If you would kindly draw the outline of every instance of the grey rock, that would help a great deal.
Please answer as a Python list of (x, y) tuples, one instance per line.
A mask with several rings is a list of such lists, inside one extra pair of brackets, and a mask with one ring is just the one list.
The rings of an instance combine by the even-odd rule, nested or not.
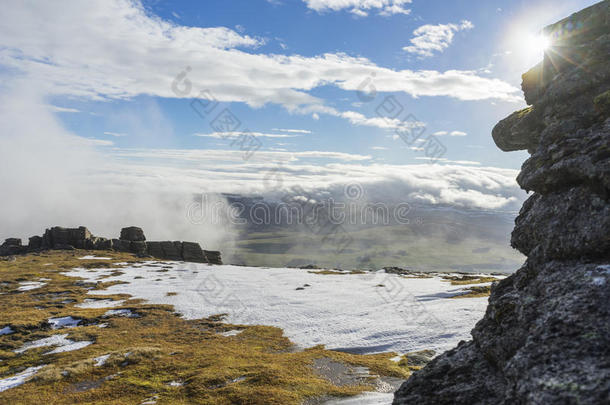
[(182, 242), (174, 241), (175, 242), (167, 241), (163, 241), (161, 244), (161, 248), (163, 252), (163, 258), (170, 260), (182, 260)]
[(120, 238), (121, 240), (136, 241), (145, 241), (146, 239), (143, 230), (138, 227), (133, 226), (124, 228), (121, 229)]
[(112, 249), (113, 249), (120, 252), (131, 252), (131, 242), (127, 240), (117, 239), (112, 239), (111, 243), (112, 245)]
[(18, 238), (7, 238), (3, 244), (3, 245), (8, 246), (22, 246), (22, 240)]
[(536, 191), (524, 204), (515, 222), (511, 244), (529, 257), (526, 264), (513, 275), (493, 285), (486, 313), (471, 332), (472, 340), (440, 355), (411, 377), (395, 394), (394, 404), (610, 404), (610, 126), (605, 105), (610, 87), (610, 1), (605, 0), (544, 29), (554, 42), (542, 62), (524, 75), (522, 87), (527, 101), (537, 115), (531, 123), (522, 111), (513, 114), (494, 128), (494, 141), (504, 150), (528, 149), (532, 156), (523, 165), (518, 181), (522, 188)]
[(163, 250), (161, 247), (161, 242), (153, 241), (149, 242), (147, 242), (147, 254), (156, 258), (164, 258)]
[(45, 248), (56, 249), (60, 246), (64, 247), (68, 245), (78, 249), (85, 249), (87, 245), (87, 240), (93, 237), (86, 227), (81, 227), (77, 228), (71, 228), (55, 227), (46, 230), (43, 239), (42, 247)]
[(102, 237), (98, 237), (94, 239), (93, 243), (94, 245), (93, 249), (98, 250), (108, 250), (112, 249), (112, 240), (105, 238)]
[(207, 263), (207, 259), (204, 252), (199, 244), (194, 242), (183, 242), (182, 249), (182, 257), (184, 261), (193, 262)]
[(420, 350), (422, 351), (410, 352), (405, 355), (408, 366), (423, 366), (429, 363), (433, 358), (436, 353), (434, 350)]
[(212, 251), (204, 250), (205, 255), (208, 263), (213, 264), (221, 265), (222, 264), (221, 253), (218, 251)]
[(511, 245), (527, 256), (531, 256), (534, 252), (546, 258), (555, 259), (588, 258), (602, 257), (610, 252), (610, 205), (604, 197), (593, 192), (588, 188), (580, 186), (544, 195), (534, 194), (525, 202), (515, 222), (515, 227), (512, 233)]
[(0, 247), (0, 256), (16, 255), (26, 253), (29, 248), (21, 245), (21, 239), (17, 238), (8, 238)]
[(137, 255), (146, 254), (147, 250), (147, 243), (144, 241), (132, 241), (130, 244), (130, 252), (137, 254)]
[(541, 115), (539, 111), (530, 107), (514, 113), (497, 124), (492, 131), (492, 136), (497, 146), (504, 151), (526, 150), (533, 150), (537, 146), (539, 134), (544, 128)]
[(40, 249), (42, 246), (42, 237), (40, 236), (33, 236), (29, 238), (28, 249), (31, 251)]

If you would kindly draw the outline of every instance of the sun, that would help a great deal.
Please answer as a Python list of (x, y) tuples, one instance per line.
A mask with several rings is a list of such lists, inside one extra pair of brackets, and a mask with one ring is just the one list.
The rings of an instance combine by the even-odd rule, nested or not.
[(551, 42), (549, 38), (543, 35), (532, 35), (528, 40), (527, 47), (529, 48), (529, 52), (540, 55), (544, 53), (551, 46)]

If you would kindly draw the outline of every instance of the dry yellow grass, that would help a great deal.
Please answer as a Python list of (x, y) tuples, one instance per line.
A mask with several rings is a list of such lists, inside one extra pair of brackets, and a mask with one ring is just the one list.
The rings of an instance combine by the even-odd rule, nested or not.
[[(82, 309), (74, 306), (89, 297), (87, 287), (102, 289), (113, 283), (87, 284), (78, 279), (61, 275), (62, 271), (76, 267), (101, 267), (121, 269), (119, 262), (138, 262), (133, 256), (127, 254), (103, 252), (113, 260), (85, 261), (78, 258), (95, 252), (72, 251), (20, 256), (15, 262), (0, 261), (0, 328), (10, 325), (16, 333), (0, 336), (0, 379), (14, 375), (29, 367), (46, 365), (31, 382), (0, 393), (0, 403), (15, 404), (70, 404), (77, 403), (100, 404), (138, 404), (149, 398), (156, 398), (158, 404), (299, 404), (306, 398), (326, 395), (345, 396), (373, 389), (370, 385), (339, 387), (319, 376), (311, 367), (315, 359), (325, 357), (347, 364), (368, 367), (374, 374), (407, 378), (411, 370), (392, 362), (393, 353), (362, 356), (331, 351), (316, 347), (296, 352), (292, 343), (276, 327), (221, 324), (222, 315), (199, 320), (186, 320), (176, 315), (172, 306), (147, 304), (124, 295), (95, 296), (104, 299), (126, 300), (120, 308), (130, 308), (139, 318), (116, 317), (104, 318), (105, 309)], [(77, 341), (85, 340), (95, 342), (80, 350), (49, 355), (44, 354), (49, 348), (30, 349), (20, 354), (13, 353), (26, 342), (58, 333), (68, 333), (68, 338)], [(69, 316), (81, 319), (81, 328), (51, 330), (47, 318)], [(46, 286), (29, 291), (17, 291), (20, 281), (35, 281), (43, 278)], [(104, 365), (96, 368), (94, 359), (103, 355), (110, 355)], [(241, 328), (241, 333), (234, 336), (224, 336), (218, 333)], [(102, 322), (108, 324), (104, 329), (97, 326)]]
[(470, 287), (466, 288), (467, 292), (449, 298), (469, 298), (486, 297), (490, 296), (491, 291), (491, 287), (489, 286), (472, 286), (474, 287)]

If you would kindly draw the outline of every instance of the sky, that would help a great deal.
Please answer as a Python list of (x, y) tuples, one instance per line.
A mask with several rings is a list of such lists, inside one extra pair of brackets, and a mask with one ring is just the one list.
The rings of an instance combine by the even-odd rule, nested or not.
[[(241, 192), (265, 193), (296, 185), (326, 193), (357, 181), (387, 196), (486, 209), (517, 210), (525, 195), (514, 181), (526, 152), (503, 153), (492, 143), (491, 130), (499, 120), (525, 105), (520, 88), (520, 76), (542, 58), (543, 48), (538, 32), (544, 26), (596, 2), (592, 1), (523, 1), (347, 0), (63, 1), (3, 1), (0, 19), (0, 131), (1, 186), (8, 196), (1, 208), (19, 213), (0, 226), (20, 230), (36, 216), (61, 219), (56, 213), (69, 206), (66, 196), (78, 195), (85, 203), (66, 212), (65, 218), (83, 211), (82, 220), (107, 207), (133, 205), (135, 200), (115, 196), (146, 193)], [(155, 200), (150, 219), (177, 203)]]

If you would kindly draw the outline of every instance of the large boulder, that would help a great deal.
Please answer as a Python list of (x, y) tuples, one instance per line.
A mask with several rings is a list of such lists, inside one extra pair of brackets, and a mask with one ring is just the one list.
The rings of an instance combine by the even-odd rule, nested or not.
[(146, 241), (146, 239), (143, 230), (138, 227), (132, 226), (130, 227), (126, 227), (121, 229), (120, 235), (120, 239), (129, 241), (134, 242)]
[(523, 89), (526, 100), (533, 107), (515, 113), (499, 123), (493, 131), (494, 142), (503, 150), (529, 149), (531, 156), (523, 166), (517, 180), (523, 189), (535, 191), (522, 207), (512, 234), (511, 245), (528, 256), (526, 264), (514, 274), (493, 286), (485, 316), (472, 331), (472, 339), (439, 356), (411, 377), (395, 394), (394, 405), (421, 404), (602, 404), (610, 401), (610, 191), (610, 123), (606, 110), (606, 99), (610, 86), (610, 1), (603, 1), (544, 29), (553, 42), (542, 62), (523, 76)]
[(163, 258), (170, 260), (182, 260), (182, 242), (176, 241), (162, 241), (161, 244), (161, 248), (163, 252)]
[(42, 246), (42, 237), (40, 236), (33, 236), (29, 238), (28, 249), (28, 250), (32, 251), (40, 249)]
[(151, 242), (147, 242), (147, 249), (146, 253), (151, 256), (157, 258), (164, 258), (164, 255), (163, 250), (161, 246), (161, 242), (155, 241), (149, 241)]
[(0, 247), (0, 256), (4, 256), (20, 254), (27, 252), (28, 248), (22, 245), (21, 239), (17, 238), (8, 238)]
[(183, 242), (182, 247), (182, 257), (184, 261), (193, 262), (206, 263), (208, 262), (206, 256), (199, 243), (191, 242)]
[(86, 249), (88, 244), (88, 240), (91, 239), (92, 235), (86, 227), (81, 226), (77, 228), (71, 228), (55, 227), (46, 230), (43, 236), (43, 240), (42, 247), (45, 248), (55, 249), (60, 248), (64, 249), (68, 246), (79, 249)]
[(204, 252), (208, 263), (213, 264), (221, 265), (222, 263), (221, 252), (217, 251), (211, 251), (205, 250)]
[(111, 243), (112, 247), (112, 249), (121, 252), (131, 252), (131, 242), (127, 240), (117, 239), (112, 239)]

